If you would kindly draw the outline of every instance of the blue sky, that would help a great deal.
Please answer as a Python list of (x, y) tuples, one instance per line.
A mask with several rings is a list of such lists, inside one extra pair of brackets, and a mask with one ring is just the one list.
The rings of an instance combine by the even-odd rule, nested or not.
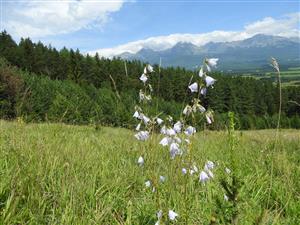
[[(126, 50), (134, 52), (145, 46), (156, 49), (171, 47), (175, 42), (193, 40), (196, 44), (200, 45), (210, 41), (228, 41), (246, 38), (256, 33), (279, 34), (283, 36), (292, 36), (299, 35), (299, 1), (274, 1), (269, 0), (261, 1), (110, 1), (84, 0), (80, 1), (66, 0), (58, 1), (8, 0), (2, 0), (1, 23), (1, 28), (7, 30), (17, 41), (22, 36), (29, 36), (35, 41), (39, 40), (58, 48), (65, 46), (69, 48), (78, 48), (84, 52), (106, 49), (108, 55), (115, 50), (121, 51)], [(190, 34), (183, 38), (181, 34)], [(152, 37), (152, 39), (145, 42), (142, 41)], [(174, 37), (170, 36), (173, 34), (178, 34)], [(206, 41), (199, 41), (201, 39)]]

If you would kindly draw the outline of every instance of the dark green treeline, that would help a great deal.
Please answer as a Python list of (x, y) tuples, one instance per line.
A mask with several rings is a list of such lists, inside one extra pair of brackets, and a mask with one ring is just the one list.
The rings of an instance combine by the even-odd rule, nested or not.
[[(138, 78), (142, 73), (145, 63), (138, 61), (125, 61), (118, 58), (112, 59), (100, 58), (98, 54), (94, 56), (84, 55), (77, 51), (64, 48), (59, 51), (51, 46), (45, 46), (41, 42), (33, 43), (29, 38), (21, 40), (18, 45), (7, 32), (1, 32), (0, 37), (0, 117), (6, 119), (13, 119), (20, 116), (27, 121), (41, 121), (62, 122), (76, 124), (98, 123), (105, 125), (131, 127), (136, 123), (131, 117), (138, 100), (138, 92), (142, 85)], [(272, 128), (276, 126), (278, 106), (278, 87), (271, 82), (237, 76), (233, 77), (215, 73), (211, 75), (218, 80), (213, 89), (209, 89), (207, 97), (203, 99), (204, 106), (209, 107), (215, 111), (215, 123), (209, 127), (213, 129), (223, 129), (226, 125), (226, 115), (228, 111), (234, 111), (237, 116), (238, 126), (242, 129), (255, 129)], [(153, 114), (161, 112), (179, 117), (183, 106), (183, 102), (188, 102), (192, 97), (187, 89), (188, 82), (192, 76), (197, 77), (197, 72), (178, 68), (162, 68), (159, 75), (158, 71), (151, 76), (150, 81), (154, 89), (154, 98), (147, 110)], [(282, 127), (300, 128), (300, 108), (295, 102), (300, 102), (300, 87), (289, 87), (283, 89), (283, 108)], [(205, 123), (199, 117), (199, 127)], [(155, 72), (159, 70), (157, 65), (154, 65)]]

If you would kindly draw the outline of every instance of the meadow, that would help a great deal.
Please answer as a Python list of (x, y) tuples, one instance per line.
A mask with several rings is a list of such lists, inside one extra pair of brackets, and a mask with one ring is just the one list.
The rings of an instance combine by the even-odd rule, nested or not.
[[(281, 80), (283, 87), (299, 86), (300, 82), (300, 67), (290, 67), (286, 69), (281, 71)], [(272, 71), (268, 71), (270, 72), (252, 73), (244, 73), (243, 76), (248, 77), (253, 77), (257, 79), (273, 81), (275, 85), (277, 80), (276, 77), (276, 72)]]
[[(300, 224), (300, 136), (298, 130), (281, 130), (276, 144), (275, 141), (275, 130), (243, 131), (235, 131), (235, 147), (233, 152), (236, 163), (235, 175), (239, 181), (238, 194), (234, 205), (224, 198), (224, 191), (222, 187), (222, 181), (229, 179), (224, 171), (227, 167), (231, 169), (230, 138), (227, 131), (199, 131), (193, 138), (190, 155), (194, 163), (200, 170), (209, 159), (215, 163), (214, 176), (210, 181), (204, 184), (199, 181), (199, 172), (183, 174), (181, 158), (170, 159), (168, 149), (156, 144), (163, 137), (159, 134), (153, 134), (147, 143), (136, 142), (133, 131), (121, 128), (82, 126), (65, 125), (61, 123), (53, 124), (42, 123), (36, 124), (26, 124), (21, 121), (9, 122), (0, 120), (0, 224), (147, 224), (154, 224), (157, 220), (156, 212), (161, 209), (164, 213), (173, 209), (178, 215), (174, 221), (164, 219), (161, 224), (227, 224), (234, 210), (239, 224)], [(149, 180), (157, 181), (155, 190), (145, 187), (145, 182)], [(138, 166), (137, 159), (142, 154), (146, 160), (144, 166)], [(158, 176), (164, 176), (164, 182), (158, 182)]]

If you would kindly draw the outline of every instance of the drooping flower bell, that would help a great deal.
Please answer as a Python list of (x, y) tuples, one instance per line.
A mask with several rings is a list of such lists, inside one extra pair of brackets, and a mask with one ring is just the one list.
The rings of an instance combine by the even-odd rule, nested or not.
[(139, 166), (143, 166), (144, 164), (144, 159), (141, 155), (138, 159), (138, 164)]
[(147, 78), (146, 74), (143, 73), (140, 77), (139, 79), (145, 84), (148, 79), (148, 76)]
[(168, 215), (170, 220), (173, 221), (175, 220), (178, 215), (175, 211), (171, 210), (169, 210)]
[(175, 123), (173, 127), (173, 129), (176, 133), (180, 133), (182, 128), (182, 123), (179, 121)]
[(191, 91), (192, 93), (197, 92), (198, 92), (198, 84), (199, 83), (195, 82), (189, 86), (188, 87)]
[(189, 136), (194, 134), (195, 132), (196, 134), (196, 128), (191, 126), (188, 126), (184, 132), (186, 135), (190, 135)]
[(149, 132), (147, 131), (142, 131), (138, 132), (138, 133), (134, 135), (138, 140), (143, 141), (147, 140), (149, 137)]
[(205, 79), (206, 85), (207, 87), (212, 86), (215, 82), (216, 80), (213, 78), (209, 76), (206, 76)]
[(199, 71), (199, 77), (201, 77), (202, 78), (204, 74), (203, 70), (203, 66), (202, 65)]
[(220, 59), (216, 58), (208, 58), (210, 59), (206, 59), (205, 62), (206, 66), (208, 71), (211, 72), (211, 67), (216, 67), (217, 63), (217, 61)]
[(205, 171), (201, 171), (199, 178), (199, 181), (202, 183), (204, 183), (208, 181), (209, 180), (209, 176), (208, 175)]

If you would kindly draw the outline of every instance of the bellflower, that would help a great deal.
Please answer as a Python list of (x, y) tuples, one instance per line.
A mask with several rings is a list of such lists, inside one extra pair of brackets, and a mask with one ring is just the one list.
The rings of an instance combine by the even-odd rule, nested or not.
[(199, 77), (201, 77), (202, 78), (204, 74), (203, 69), (202, 65), (199, 71)]
[(162, 124), (163, 122), (164, 121), (160, 118), (157, 118), (156, 120), (158, 125)]
[(194, 92), (198, 92), (198, 84), (199, 83), (195, 82), (189, 86), (187, 87), (191, 90), (192, 94)]
[(140, 116), (139, 117), (139, 113), (140, 112), (136, 111), (135, 112), (133, 115), (134, 118), (139, 118)]
[(148, 188), (151, 187), (151, 180), (150, 182), (149, 180), (145, 182), (145, 186)]
[(189, 116), (192, 112), (192, 107), (189, 105), (188, 105), (184, 108), (183, 113), (183, 114)]
[(174, 159), (176, 155), (180, 155), (181, 154), (181, 150), (179, 149), (179, 145), (176, 143), (171, 143), (170, 148), (170, 154), (172, 159)]
[(169, 210), (168, 215), (170, 220), (173, 221), (175, 220), (178, 215), (177, 213), (172, 210)]
[(143, 114), (140, 115), (140, 116), (144, 123), (147, 124), (148, 124), (148, 123), (150, 120), (148, 117)]
[(173, 128), (176, 133), (180, 133), (182, 128), (182, 123), (179, 121), (175, 123)]
[(195, 132), (196, 134), (196, 128), (191, 126), (188, 126), (184, 132), (186, 135), (190, 135), (189, 136), (194, 134)]
[(211, 67), (216, 67), (217, 65), (217, 63), (219, 59), (217, 58), (210, 58), (205, 60), (206, 64), (210, 66)]
[(139, 166), (143, 166), (144, 164), (144, 160), (142, 156), (141, 155), (138, 159), (138, 162)]
[(134, 135), (138, 140), (143, 141), (147, 140), (149, 137), (149, 132), (147, 131), (142, 131), (138, 132), (138, 133)]
[(163, 146), (167, 146), (169, 144), (170, 140), (170, 138), (168, 137), (164, 137), (160, 142), (159, 144)]
[(207, 88), (203, 87), (205, 88), (201, 88), (200, 92), (204, 97), (207, 93)]
[(216, 80), (213, 78), (209, 76), (206, 76), (205, 79), (206, 85), (207, 87), (212, 86), (215, 82)]
[(204, 113), (206, 110), (203, 106), (198, 103), (196, 103), (195, 105), (194, 103), (192, 110), (193, 108), (194, 113), (196, 113), (197, 111), (201, 111), (199, 112)]
[(211, 113), (208, 113), (204, 116), (206, 116), (207, 123), (210, 124), (213, 122), (213, 118)]
[(147, 71), (150, 73), (154, 72), (154, 71), (153, 67), (149, 64), (147, 66)]
[(167, 130), (166, 128), (166, 133), (168, 136), (172, 136), (176, 135), (176, 133), (174, 129), (170, 128), (168, 128)]
[(214, 168), (215, 166), (214, 162), (210, 161), (207, 161), (204, 168), (206, 169), (204, 170), (210, 170)]
[(164, 176), (160, 176), (160, 182), (163, 183), (165, 182), (166, 178)]
[(136, 131), (139, 131), (141, 126), (141, 123), (139, 123), (136, 127)]
[(143, 73), (140, 77), (139, 79), (145, 84), (148, 79), (148, 77)]
[(208, 181), (209, 180), (209, 176), (208, 175), (205, 171), (201, 171), (199, 178), (199, 181), (202, 183), (204, 183)]

